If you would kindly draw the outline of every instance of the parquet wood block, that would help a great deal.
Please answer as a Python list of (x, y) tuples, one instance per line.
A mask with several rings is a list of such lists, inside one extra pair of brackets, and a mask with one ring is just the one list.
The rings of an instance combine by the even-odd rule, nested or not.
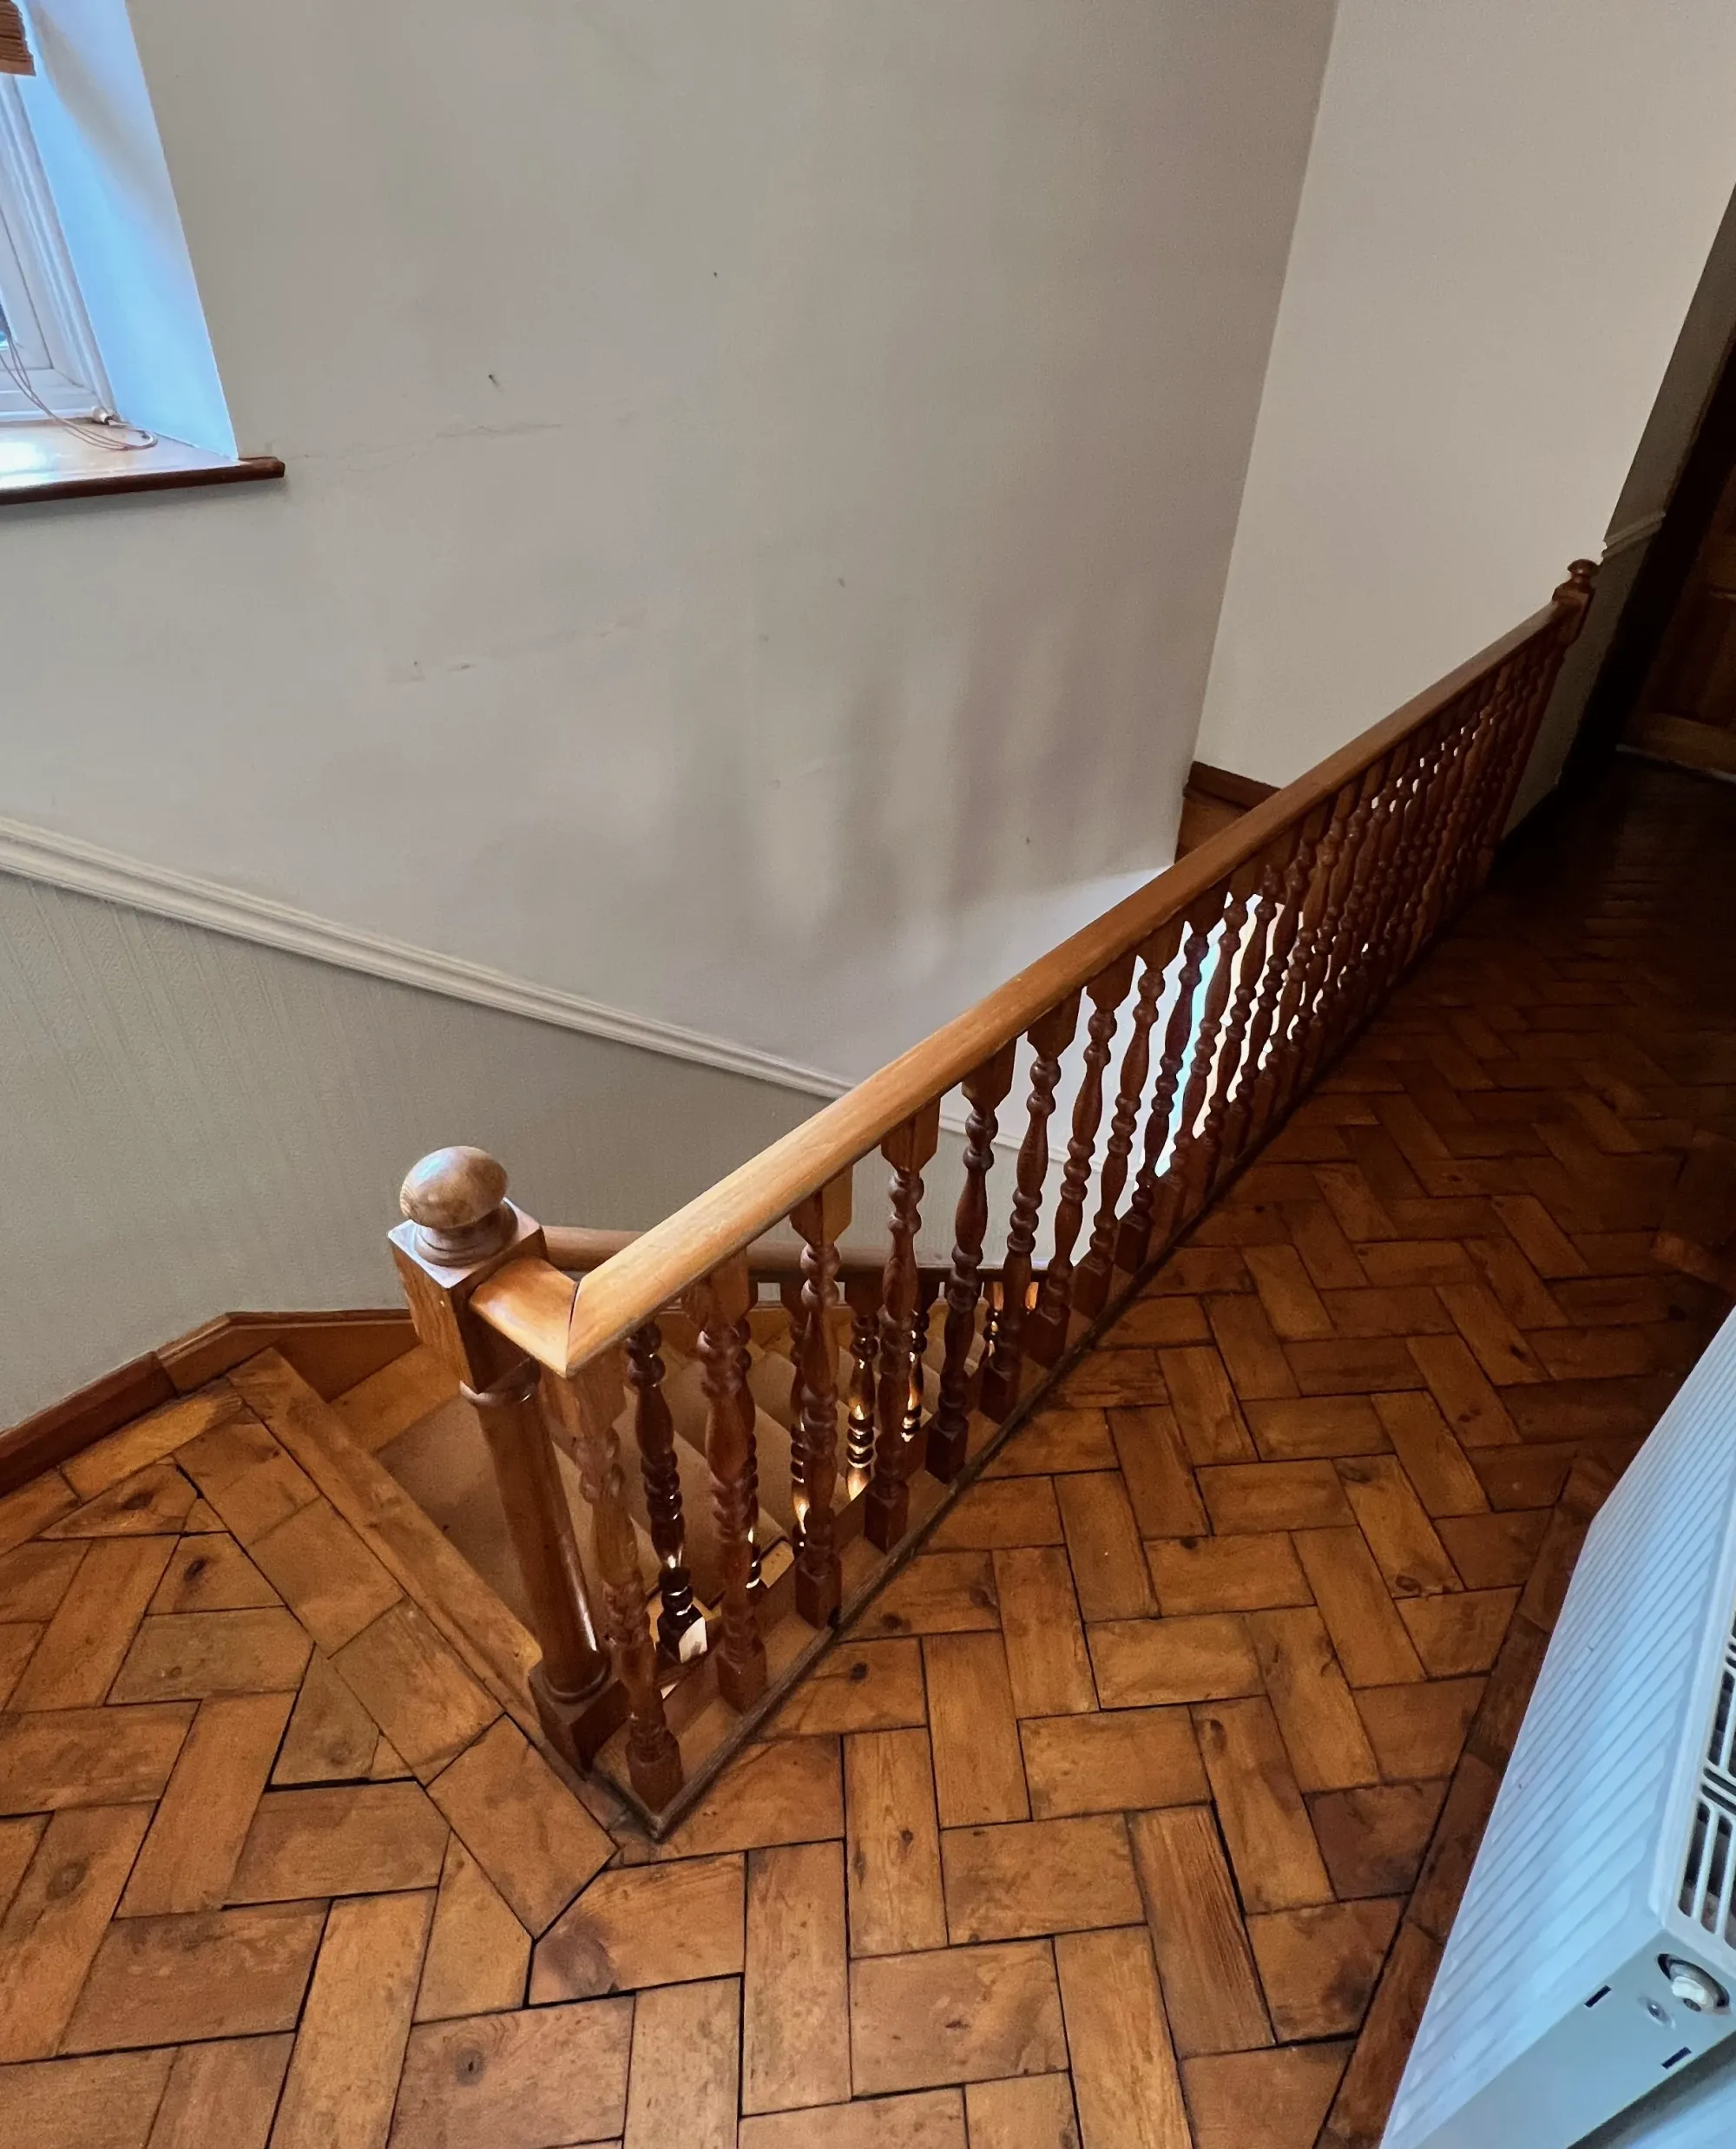
[(536, 1944), (531, 1968), (531, 2002), (594, 1997), (693, 1979), (724, 1978), (741, 1973), (744, 1949), (745, 1866), (737, 1853), (607, 1871), (594, 1879)]
[(1448, 1789), (1444, 1781), (1370, 1785), (1319, 1796), (1309, 1800), (1311, 1820), (1335, 1891), (1340, 1900), (1405, 1895), (1417, 1883)]
[(1215, 1821), (1208, 1806), (1193, 1806), (1134, 1815), (1129, 1828), (1174, 2047), (1183, 2059), (1202, 2053), (1253, 2049), (1272, 2043), (1271, 2027), (1241, 1914)]
[(397, 1751), (424, 1782), (460, 1754), (499, 1713), (496, 1704), (475, 1682), (456, 1655), (417, 1607), (402, 1600), (383, 1613), (332, 1659), (335, 1666)]
[(970, 2149), (1078, 2149), (1079, 2139), (1071, 2079), (1064, 2074), (1050, 2074), (968, 2085), (964, 2093)]
[(1287, 1534), (1266, 1533), (1226, 1537), (1153, 1541), (1147, 1548), (1159, 1601), (1165, 1616), (1248, 1611), (1310, 1603), (1312, 1596)]
[(390, 2139), (395, 2149), (469, 2149), (484, 2141), (493, 2149), (545, 2149), (564, 2139), (582, 2142), (619, 2139), (625, 2119), (634, 2003), (629, 1999), (605, 1999), (415, 2026), (410, 2033)]
[(237, 1541), (246, 1547), (316, 1497), (316, 1488), (257, 1418), (238, 1412), (177, 1450), (179, 1462)]
[(431, 1784), (429, 1795), (528, 1930), (539, 1935), (614, 1853), (610, 1840), (510, 1720), (499, 1719)]
[(891, 1729), (921, 1725), (927, 1720), (920, 1644), (913, 1638), (843, 1644), (823, 1659), (766, 1726), (768, 1737), (785, 1737)]
[[(795, 1840), (843, 1837), (845, 1830), (838, 1740), (831, 1738), (773, 1741), (746, 1749), (659, 1849), (656, 1855), (674, 1858), (750, 1849)], [(929, 1658), (930, 1684), (934, 1659)]]
[(1083, 2141), (1136, 2149), (1190, 2149), (1190, 2138), (1176, 2062), (1170, 2043), (1148, 1938), (1143, 1928), (1063, 1935), (1054, 1943)]
[(145, 1617), (108, 1691), (112, 1701), (141, 1703), (296, 1690), (312, 1649), (308, 1635), (286, 1610), (262, 1609)]
[(167, 2051), (11, 2065), (0, 2069), (0, 2139), (40, 2149), (145, 2149), (174, 2056)]
[(1529, 1574), (1548, 1521), (1547, 1514), (1539, 1512), (1508, 1512), (1461, 1518), (1443, 1518), (1437, 1528), (1468, 1590), (1474, 1591), (1524, 1583)]
[(930, 1633), (995, 1630), (999, 1621), (990, 1553), (973, 1551), (923, 1553), (911, 1562), (866, 1608), (858, 1624), (864, 1633)]
[(1028, 1818), (1029, 1808), (1008, 1660), (1000, 1634), (936, 1634), (924, 1642), (934, 1771), (940, 1824), (944, 1828)]
[(1258, 1662), (1243, 1620), (1234, 1615), (1220, 1614), (1108, 1623), (1090, 1627), (1088, 1637), (1101, 1702), (1108, 1710), (1173, 1705), (1256, 1694), (1264, 1690)]
[(142, 1469), (169, 1456), (202, 1435), (240, 1415), (242, 1405), (231, 1389), (220, 1383), (157, 1410), (113, 1433), (67, 1461), (62, 1472), (81, 1501), (89, 1501)]
[(1387, 1587), (1395, 1599), (1458, 1590), (1463, 1585), (1402, 1464), (1394, 1457), (1374, 1456), (1341, 1461), (1337, 1468), (1357, 1520), (1382, 1569)]
[[(1255, 1452), (1243, 1413), (1222, 1359), (1215, 1349), (1201, 1346), (1162, 1351), (1159, 1355), (1169, 1390), (1169, 1399), (1189, 1457), (1194, 1465), (1255, 1460)], [(1154, 1396), (1147, 1400), (1160, 1403), (1165, 1398)]]
[(1032, 1815), (1039, 1820), (1076, 1814), (1125, 1811), (1207, 1801), (1209, 1795), (1189, 1712), (1183, 1707), (1115, 1709), (1106, 1713), (1029, 1720), (1020, 1725)]
[(1520, 1594), (1516, 1587), (1402, 1600), (1397, 1607), (1430, 1679), (1445, 1679), (1489, 1671), (1496, 1661)]
[[(530, 1936), (456, 1835), (449, 1837), (415, 2005), (416, 2021), (431, 2021), (517, 2007), (524, 2001), (531, 1949)], [(592, 1996), (549, 1993), (537, 1997)]]
[(294, 2027), (325, 1922), (324, 1905), (275, 1904), (218, 1912), (122, 1920), (108, 1927), (61, 2047), (66, 2052), (167, 2044), (285, 2030)]
[(52, 1540), (176, 1533), (197, 1496), (193, 1483), (171, 1464), (159, 1463), (135, 1473), (53, 1525), (46, 1535)]
[(740, 2106), (746, 2113), (845, 2100), (851, 2093), (846, 1922), (842, 1846), (828, 1842), (760, 1850), (748, 1857)]
[(190, 1703), (148, 1707), (56, 1711), (0, 1721), (0, 1814), (19, 1814), (155, 1799), (162, 1793), (195, 1711)]
[(220, 1530), (210, 1535), (182, 1537), (174, 1547), (148, 1610), (156, 1614), (266, 1608), (282, 1601), (256, 1566), (233, 1539)]
[(49, 1472), (0, 1500), (0, 1554), (7, 1553), (33, 1537), (77, 1503), (76, 1495), (57, 1472)]
[(860, 1959), (851, 1967), (852, 2075), (858, 2097), (1062, 2069), (1069, 2064), (1054, 1952), (1048, 1941), (1029, 1941)]
[(414, 1782), (402, 1782), (271, 1791), (260, 1800), (227, 1892), (231, 1903), (289, 1902), (385, 1889), (431, 1889), (438, 1883), (448, 1830), (439, 1811)]
[(1292, 1540), (1347, 1680), (1354, 1687), (1384, 1686), (1425, 1678), (1424, 1668), (1385, 1586), (1384, 1579), (1359, 1528), (1298, 1532)]
[(86, 1548), (79, 1543), (57, 1543), (39, 1540), (20, 1547), (0, 1557), (0, 1622), (47, 1623), (54, 1616), (85, 1554)]
[(985, 1467), (984, 1476), (992, 1477), (1113, 1469), (1116, 1463), (1105, 1412), (1101, 1408), (1056, 1409), (1040, 1412), (1010, 1438)]
[(1244, 1258), (1275, 1334), (1285, 1342), (1326, 1338), (1334, 1333), (1332, 1318), (1301, 1253), (1287, 1239), (1278, 1244), (1246, 1248)]
[(150, 1817), (146, 1807), (125, 1806), (69, 1810), (54, 1814), (39, 1840), (0, 1928), (0, 2060), (37, 2059), (52, 2054), (75, 2009)]
[(1012, 1547), (1059, 1545), (1064, 1541), (1051, 1480), (1045, 1475), (982, 1480), (970, 1489), (942, 1521), (929, 1541), (937, 1551), (983, 1550)]
[(1384, 1776), (1388, 1780), (1425, 1780), (1451, 1774), (1482, 1697), (1484, 1682), (1478, 1677), (1389, 1687), (1359, 1689), (1356, 1699)]
[(1172, 1410), (1117, 1410), (1108, 1415), (1121, 1471), (1141, 1537), (1204, 1535), (1209, 1527), (1189, 1457)]
[(1294, 1396), (1299, 1392), (1294, 1377), (1260, 1299), (1252, 1293), (1213, 1296), (1204, 1302), (1214, 1344), (1241, 1401), (1273, 1399)]
[(316, 1652), (311, 1659), (290, 1717), (288, 1726), (273, 1769), (272, 1782), (279, 1786), (358, 1779), (370, 1774), (382, 1739), (378, 1726), (327, 1659)]
[[(285, 1692), (214, 1699), (201, 1703), (131, 1874), (119, 1911), (122, 1916), (220, 1909), (226, 1900), (288, 1717), (292, 1697)], [(312, 1888), (288, 1893), (316, 1894), (328, 1891)], [(365, 1876), (363, 1886), (378, 1884)]]
[(805, 2149), (819, 2137), (832, 2149), (966, 2149), (964, 2109), (958, 2089), (947, 2089), (884, 2098), (804, 2112), (743, 2119), (738, 2138), (740, 2149)]
[(996, 1585), (1014, 1712), (1019, 1718), (1088, 1712), (1097, 1705), (1069, 1557), (1061, 1548), (1026, 1548), (997, 1552), (995, 1557)]
[(1277, 2035), (1286, 2043), (1349, 2035), (1359, 2028), (1403, 1908), (1400, 1900), (1374, 1898), (1249, 1917), (1248, 1932)]
[(1116, 1348), (1107, 1346), (1095, 1351), (1067, 1376), (1056, 1392), (1068, 1407), (1163, 1404), (1170, 1400), (1170, 1391), (1161, 1358), (1169, 1355), (1150, 1347)]
[(623, 2149), (663, 2149), (678, 2141), (694, 2149), (736, 2149), (741, 2004), (741, 1982), (729, 1977), (697, 1984), (655, 1989), (641, 1994), (635, 2007)]
[(1209, 1340), (1210, 1331), (1202, 1303), (1192, 1297), (1167, 1295), (1135, 1300), (1105, 1334), (1104, 1343), (1113, 1348), (1137, 1344), (1153, 1347), (1204, 1344)]
[(1201, 2057), (1183, 2062), (1182, 2079), (1193, 2126), (1194, 2149), (1312, 2149), (1345, 2067), (1350, 2048), (1345, 2042), (1295, 2046), (1261, 2053)]
[(241, 2039), (184, 2047), (174, 2054), (168, 2080), (149, 2139), (148, 2149), (201, 2149), (201, 2146), (221, 2142), (228, 2149), (266, 2149), (292, 2047), (289, 2035)]
[(1386, 1451), (1391, 1445), (1369, 1397), (1358, 1395), (1334, 1395), (1249, 1403), (1248, 1416), (1260, 1456), (1269, 1462), (1298, 1461), (1320, 1457), (1335, 1458)]
[(1264, 1462), (1208, 1467), (1199, 1471), (1199, 1482), (1216, 1534), (1266, 1533), (1349, 1525), (1355, 1521), (1336, 1470), (1328, 1461)]
[(1078, 1473), (1056, 1478), (1055, 1487), (1079, 1613), (1088, 1621), (1141, 1617), (1157, 1609), (1134, 1508), (1118, 1469)]
[(1203, 1705), (1194, 1712), (1197, 1735), (1243, 1902), (1249, 1912), (1305, 1907), (1330, 1901), (1332, 1890), (1270, 1705), (1261, 1699)]
[(1123, 1818), (1117, 1813), (942, 1831), (941, 1850), (949, 1937), (953, 1943), (1008, 1940), (1133, 1922), (1142, 1911)]
[(1379, 1769), (1320, 1613), (1312, 1607), (1248, 1614), (1246, 1627), (1298, 1784), (1304, 1792), (1340, 1789), (1379, 1781)]
[[(909, 1952), (944, 1946), (947, 1938), (933, 1771), (927, 1735), (921, 1729), (854, 1734), (845, 1739), (844, 1747), (850, 1949), (853, 1955)], [(1097, 1720), (1064, 1719), (1062, 1723)]]
[[(66, 1709), (96, 1705), (104, 1700), (120, 1673), (147, 1605), (155, 1593), (174, 1546), (173, 1538), (154, 1536), (136, 1539), (126, 1537), (93, 1542), (46, 1628), (8, 1704), (13, 1710)], [(135, 1693), (117, 1698), (141, 1699), (179, 1698), (167, 1694)]]
[(330, 1653), (341, 1650), (403, 1594), (395, 1581), (325, 1499), (315, 1499), (252, 1542), (250, 1556), (320, 1648)]
[(279, 2149), (319, 2149), (339, 2139), (358, 2149), (384, 2149), (391, 2124), (433, 1897), (426, 1892), (363, 1896), (332, 1904), (272, 2135)]

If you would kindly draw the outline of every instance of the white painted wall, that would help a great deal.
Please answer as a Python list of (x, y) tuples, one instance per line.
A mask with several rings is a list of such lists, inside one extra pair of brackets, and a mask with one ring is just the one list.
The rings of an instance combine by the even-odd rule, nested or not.
[[(1169, 858), (1330, 28), (1332, 0), (391, 0), (240, 8), (223, 0), (134, 0), (140, 51), (240, 448), (285, 457), (286, 486), (6, 514), (0, 524), (5, 815), (536, 982), (849, 1074), (865, 1072)], [(49, 25), (98, 0), (31, 0)]]
[(1341, 0), (1212, 667), (1199, 744), (1200, 759), (1269, 780), (1287, 781), (1543, 601), (1572, 555), (1597, 554), (1736, 178), (1736, 10), (1714, 0)]

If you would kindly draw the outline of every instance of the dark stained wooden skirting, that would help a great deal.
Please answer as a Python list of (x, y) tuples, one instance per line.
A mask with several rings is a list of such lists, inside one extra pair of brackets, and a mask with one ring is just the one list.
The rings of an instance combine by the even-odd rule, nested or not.
[(409, 1317), (403, 1311), (365, 1309), (321, 1312), (229, 1312), (102, 1377), (51, 1406), (0, 1432), (0, 1497), (141, 1415), (193, 1390), (266, 1349), (275, 1348), (325, 1399), (330, 1400), (412, 1348), (415, 1339)]
[(0, 507), (104, 496), (282, 480), (286, 474), (284, 463), (276, 457), (257, 456), (200, 468), (120, 470), (98, 475), (56, 477), (27, 484), (0, 485)]

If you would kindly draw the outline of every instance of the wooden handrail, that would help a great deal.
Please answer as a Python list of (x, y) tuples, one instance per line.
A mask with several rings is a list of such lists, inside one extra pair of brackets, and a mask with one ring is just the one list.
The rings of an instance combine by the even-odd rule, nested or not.
[[(1590, 568), (1579, 562), (1550, 602), (1287, 786), (1253, 809), (999, 988), (649, 1230), (627, 1238), (575, 1287), (548, 1261), (531, 1256), (507, 1263), (473, 1291), (473, 1311), (549, 1369), (568, 1377), (785, 1219), (798, 1203), (852, 1167), (916, 1114), (1025, 1033), (1042, 1015), (1177, 919), (1287, 832), (1339, 797), (1344, 788), (1505, 662), (1544, 637), (1571, 641), (1589, 601)], [(568, 1252), (612, 1234), (549, 1233)]]
[[(569, 1274), (586, 1275), (617, 1256), (644, 1235), (641, 1232), (547, 1225), (542, 1229), (549, 1265)], [(767, 1233), (745, 1249), (750, 1276), (757, 1282), (800, 1277), (804, 1243), (795, 1236)], [(884, 1245), (837, 1248), (840, 1275), (878, 1276), (883, 1271), (888, 1250)], [(943, 1276), (948, 1272), (945, 1261), (919, 1262), (922, 1272)], [(998, 1277), (998, 1266), (990, 1262), (980, 1267), (983, 1278)]]

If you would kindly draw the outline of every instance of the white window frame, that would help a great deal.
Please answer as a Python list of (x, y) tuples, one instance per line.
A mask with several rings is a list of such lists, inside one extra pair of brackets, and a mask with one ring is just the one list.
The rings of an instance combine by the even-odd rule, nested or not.
[[(0, 76), (0, 300), (35, 392), (56, 416), (89, 416), (109, 404), (108, 385), (16, 82)], [(0, 371), (0, 424), (41, 419), (43, 413)]]

